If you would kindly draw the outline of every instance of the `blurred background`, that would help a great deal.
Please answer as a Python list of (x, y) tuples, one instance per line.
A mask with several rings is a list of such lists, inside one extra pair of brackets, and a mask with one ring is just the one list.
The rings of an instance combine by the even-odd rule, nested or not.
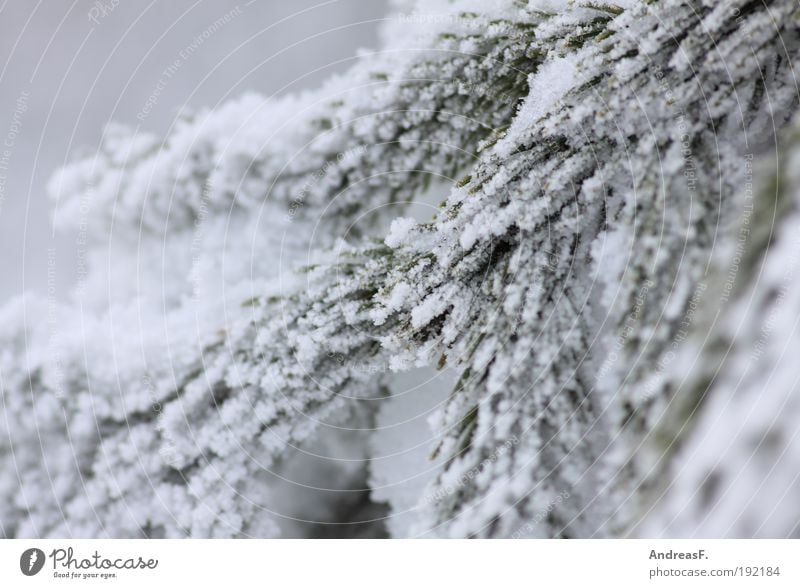
[(63, 301), (76, 278), (77, 251), (76, 235), (52, 232), (53, 207), (44, 189), (53, 171), (82, 152), (96, 150), (104, 127), (112, 120), (163, 135), (180, 109), (212, 106), (248, 91), (280, 95), (314, 87), (331, 74), (345, 70), (352, 64), (359, 48), (376, 46), (378, 25), (387, 11), (386, 0), (243, 0), (158, 0), (135, 2), (127, 0), (76, 0), (72, 2), (5, 0), (0, 5), (0, 247), (0, 305), (24, 291), (54, 289), (50, 295)]

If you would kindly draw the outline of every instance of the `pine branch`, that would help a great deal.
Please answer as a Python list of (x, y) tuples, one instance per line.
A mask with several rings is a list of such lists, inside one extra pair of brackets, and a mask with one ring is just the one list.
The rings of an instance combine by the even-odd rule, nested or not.
[[(59, 203), (58, 219), (75, 226), (83, 221), (100, 240), (107, 239), (113, 223), (114, 231), (169, 235), (214, 216), (226, 216), (232, 211), (251, 215), (267, 202), (280, 203), (287, 221), (302, 217), (323, 218), (333, 226), (323, 234), (338, 236), (361, 211), (414, 198), (433, 177), (448, 178), (473, 162), (480, 143), (512, 119), (519, 102), (527, 93), (527, 81), (551, 48), (537, 41), (535, 28), (549, 17), (506, 7), (485, 15), (459, 13), (435, 23), (421, 40), (362, 57), (358, 65), (317, 92), (277, 99), (249, 95), (214, 110), (185, 116), (176, 123), (163, 143), (137, 129), (110, 128), (98, 153), (66, 166), (51, 182), (50, 192)], [(415, 27), (402, 21), (394, 27)]]
[[(6, 536), (176, 536), (275, 536), (281, 514), (273, 512), (270, 491), (291, 447), (305, 445), (321, 434), (342, 427), (368, 429), (375, 399), (383, 393), (373, 370), (358, 358), (374, 358), (379, 347), (361, 309), (370, 298), (370, 286), (357, 278), (344, 280), (355, 263), (377, 278), (387, 265), (387, 248), (379, 246), (369, 259), (342, 248), (342, 262), (309, 272), (305, 290), (286, 297), (272, 295), (244, 301), (228, 329), (183, 350), (184, 357), (176, 357), (170, 343), (157, 341), (162, 331), (131, 334), (120, 342), (105, 320), (94, 321), (69, 334), (72, 340), (50, 342), (47, 328), (32, 331), (19, 308), (8, 308), (0, 333), (4, 333), (2, 365), (7, 433), (3, 437), (4, 470), (19, 472), (22, 478), (2, 487), (2, 521)], [(196, 326), (190, 311), (181, 316), (173, 314), (166, 329), (175, 339), (192, 340)], [(138, 343), (153, 355), (138, 361), (116, 355), (134, 351)], [(34, 299), (25, 302), (28, 313), (42, 314), (47, 304)], [(86, 317), (71, 317), (68, 309), (62, 309), (61, 325), (86, 321)]]
[(737, 223), (714, 257), (706, 294), (691, 307), (700, 319), (690, 326), (686, 342), (660, 381), (672, 402), (659, 404), (660, 416), (637, 459), (646, 476), (637, 500), (637, 532), (648, 535), (738, 537), (795, 537), (798, 533), (800, 496), (796, 476), (800, 462), (800, 440), (796, 433), (799, 408), (796, 369), (790, 356), (798, 345), (797, 319), (800, 308), (797, 228), (800, 224), (800, 183), (796, 174), (800, 142), (800, 121), (796, 120), (784, 134), (778, 157), (747, 163), (747, 180), (736, 194)]
[[(316, 434), (319, 420), (368, 419), (370, 399), (380, 387), (364, 362), (390, 363), (393, 369), (448, 363), (463, 374), (439, 418), (446, 467), (432, 488), (416, 532), (450, 536), (587, 536), (623, 533), (635, 523), (624, 502), (645, 477), (639, 459), (628, 459), (673, 393), (667, 388), (647, 388), (651, 370), (667, 357), (721, 231), (734, 211), (732, 195), (743, 178), (742, 156), (755, 144), (770, 141), (772, 120), (780, 124), (797, 105), (792, 66), (798, 56), (797, 19), (792, 1), (759, 4), (738, 0), (724, 10), (713, 3), (667, 1), (640, 4), (622, 11), (611, 5), (572, 7), (557, 15), (526, 12), (536, 36), (511, 41), (509, 22), (488, 25), (488, 35), (440, 39), (456, 61), (426, 58), (402, 69), (427, 83), (392, 82), (374, 110), (344, 101), (348, 115), (334, 121), (310, 151), (300, 150), (320, 129), (292, 130), (292, 148), (261, 158), (257, 148), (224, 149), (211, 131), (253, 114), (246, 101), (182, 127), (165, 146), (135, 147), (144, 160), (130, 172), (123, 163), (98, 174), (111, 187), (99, 193), (101, 233), (110, 221), (115, 181), (131, 185), (116, 212), (124, 224), (165, 231), (165, 213), (177, 177), (175, 230), (190, 225), (202, 209), (204, 185), (210, 186), (209, 211), (258, 206), (269, 193), (288, 205), (332, 154), (365, 144), (382, 146), (327, 174), (305, 194), (295, 214), (313, 213), (333, 201), (329, 240), (356, 211), (421, 189), (416, 174), (399, 174), (400, 181), (361, 182), (372, 173), (417, 167), (438, 173), (472, 165), (431, 224), (397, 218), (385, 242), (339, 247), (308, 271), (306, 288), (243, 299), (230, 329), (187, 350), (184, 357), (147, 363), (161, 408), (155, 416), (145, 408), (151, 395), (128, 373), (115, 383), (108, 373), (82, 369), (82, 338), (68, 348), (65, 406), (54, 401), (53, 364), (26, 356), (28, 338), (43, 350), (47, 339), (15, 323), (2, 329), (9, 349), (0, 370), (14, 372), (8, 392), (13, 424), (32, 412), (45, 414), (7, 434), (15, 449), (26, 438), (24, 454), (3, 453), (32, 470), (22, 488), (54, 488), (55, 502), (45, 495), (12, 499), (13, 486), (1, 488), (10, 506), (1, 514), (6, 535), (108, 532), (113, 535), (269, 535), (277, 532), (264, 475), (290, 446)], [(536, 66), (536, 76), (512, 79), (513, 93), (529, 93), (520, 108), (452, 88), (452, 75), (499, 85), (514, 70), (491, 69), (501, 56)], [(43, 443), (53, 447), (79, 429), (77, 460), (48, 472), (35, 465), (42, 455), (31, 449), (42, 424), (48, 432)], [(460, 128), (434, 114), (410, 117), (413, 110), (473, 113), (478, 121)], [(338, 124), (389, 110), (404, 113), (379, 125)], [(422, 145), (431, 136), (465, 150), (463, 160)], [(192, 336), (185, 307), (170, 315), (168, 330)], [(85, 161), (64, 178), (75, 188), (97, 172)], [(153, 194), (141, 190), (140, 180), (158, 172)], [(189, 142), (192, 164), (186, 174), (180, 165)], [(117, 157), (128, 149), (123, 141), (107, 149)], [(350, 73), (347, 87), (373, 72)], [(97, 389), (84, 383), (94, 379), (110, 383)]]

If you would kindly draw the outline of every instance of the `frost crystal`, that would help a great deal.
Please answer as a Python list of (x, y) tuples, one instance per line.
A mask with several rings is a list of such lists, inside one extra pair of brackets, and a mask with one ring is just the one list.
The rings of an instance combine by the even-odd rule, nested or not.
[[(796, 205), (798, 158), (795, 142), (784, 155), (780, 231), (770, 245), (771, 209), (750, 217), (747, 265), (727, 288), (724, 265), (737, 254), (737, 227), (752, 161), (797, 108), (798, 15), (795, 2), (704, 1), (544, 2), (402, 2), (383, 32), (384, 47), (315, 92), (279, 100), (252, 95), (183, 118), (164, 140), (109, 126), (97, 155), (70, 163), (50, 182), (58, 221), (90, 230), (92, 271), (71, 304), (56, 307), (31, 295), (0, 313), (0, 381), (2, 388), (0, 519), (5, 536), (322, 536), (321, 523), (354, 523), (333, 534), (468, 537), (598, 537), (636, 533), (797, 535), (799, 450), (790, 425), (799, 405), (789, 352), (796, 350)], [(399, 493), (390, 487), (404, 476), (378, 460), (401, 438), (379, 430), (411, 410), (408, 399), (386, 398), (397, 385), (391, 372), (433, 366), (455, 375), (451, 393), (431, 404), (430, 435), (417, 423), (406, 430), (421, 437), (407, 470), (422, 477)], [(444, 182), (454, 182), (432, 221), (413, 220), (404, 205)], [(706, 301), (720, 294), (726, 302), (716, 340), (694, 343), (710, 315)], [(772, 371), (774, 396), (766, 397), (757, 372), (719, 352), (722, 345)], [(772, 325), (761, 342), (753, 302)], [(766, 476), (765, 499), (749, 502)], [(125, 286), (106, 291), (113, 270)], [(742, 424), (736, 439), (726, 437), (729, 423)], [(296, 491), (291, 478), (319, 491)], [(34, 316), (58, 325), (58, 337)], [(384, 509), (401, 518), (383, 525)]]

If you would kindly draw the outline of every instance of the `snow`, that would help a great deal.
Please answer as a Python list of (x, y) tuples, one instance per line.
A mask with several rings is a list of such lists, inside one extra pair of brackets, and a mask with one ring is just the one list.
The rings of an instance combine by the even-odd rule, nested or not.
[(395, 248), (408, 243), (412, 231), (417, 223), (413, 218), (405, 218), (401, 217), (393, 220), (388, 234), (385, 239), (385, 243), (390, 247)]
[[(50, 184), (59, 220), (84, 231), (88, 263), (86, 280), (67, 303), (27, 296), (0, 311), (0, 372), (3, 388), (0, 508), (5, 533), (17, 536), (140, 536), (143, 531), (166, 537), (318, 536), (341, 516), (362, 517), (357, 533), (456, 537), (605, 536), (635, 528), (645, 534), (791, 534), (797, 500), (796, 377), (785, 360), (797, 346), (794, 260), (797, 214), (780, 214), (782, 240), (766, 259), (765, 290), (741, 277), (765, 320), (751, 319), (738, 298), (723, 313), (718, 341), (735, 351), (696, 421), (679, 412), (705, 391), (691, 387), (712, 380), (701, 369), (724, 366), (714, 348), (695, 343), (713, 312), (691, 308), (698, 285), (726, 275), (713, 258), (716, 241), (734, 238), (727, 230), (746, 173), (738, 146), (743, 130), (766, 142), (769, 115), (796, 108), (792, 69), (796, 49), (781, 46), (795, 7), (783, 0), (736, 17), (711, 7), (724, 43), (694, 25), (693, 7), (673, 0), (614, 14), (565, 2), (438, 1), (397, 5), (410, 12), (386, 25), (382, 51), (364, 52), (358, 64), (317, 91), (274, 101), (251, 94), (183, 118), (165, 140), (110, 126), (96, 155), (68, 164)], [(414, 219), (402, 204), (423, 195), (431, 177), (454, 184), (432, 220)], [(698, 495), (711, 468), (732, 489), (707, 509)], [(646, 444), (675, 432), (676, 421), (685, 445), (653, 470), (664, 448)], [(672, 487), (649, 521), (638, 520), (662, 481)], [(673, 65), (677, 32), (684, 61), (699, 64), (690, 80)], [(692, 135), (691, 160), (677, 146), (682, 130)], [(770, 370), (773, 394), (766, 394), (761, 369)], [(426, 366), (406, 379), (389, 372)], [(497, 64), (524, 62), (524, 73)]]

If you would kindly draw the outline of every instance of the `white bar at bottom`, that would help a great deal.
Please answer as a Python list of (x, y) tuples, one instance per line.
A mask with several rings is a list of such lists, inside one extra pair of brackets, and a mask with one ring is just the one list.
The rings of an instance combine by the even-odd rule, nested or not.
[[(552, 586), (556, 585), (629, 587), (709, 586), (800, 587), (799, 563), (800, 541), (790, 540), (337, 540), (4, 540), (0, 542), (0, 586), (171, 586), (221, 586), (228, 588), (255, 586), (395, 587), (411, 588), (477, 586)], [(39, 556), (29, 556), (37, 548), (44, 556), (44, 563), (35, 575), (25, 575), (23, 566), (35, 570)]]

